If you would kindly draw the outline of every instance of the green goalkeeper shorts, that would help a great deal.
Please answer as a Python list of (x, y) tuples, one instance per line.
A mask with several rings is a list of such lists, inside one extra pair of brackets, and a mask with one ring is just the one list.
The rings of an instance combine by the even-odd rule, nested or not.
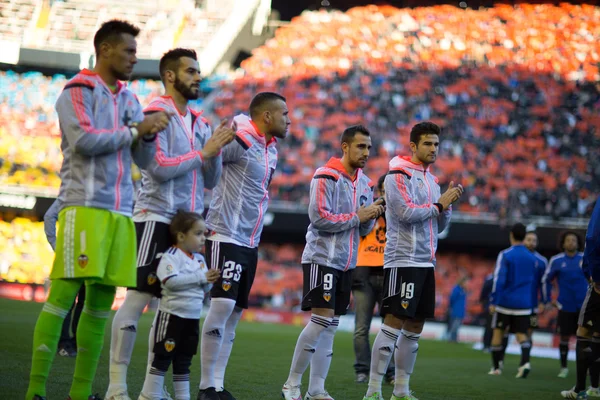
[(131, 218), (107, 210), (80, 206), (70, 206), (60, 211), (58, 221), (59, 227), (57, 235), (55, 259), (50, 279), (83, 279), (96, 283), (112, 286), (131, 287), (136, 287), (136, 234), (134, 224)]

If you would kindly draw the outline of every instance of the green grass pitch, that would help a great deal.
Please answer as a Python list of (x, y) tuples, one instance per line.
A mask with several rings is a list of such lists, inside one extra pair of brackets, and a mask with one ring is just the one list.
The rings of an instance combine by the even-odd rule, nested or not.
[[(526, 380), (514, 379), (519, 357), (507, 355), (504, 375), (497, 377), (487, 376), (491, 363), (489, 354), (471, 350), (469, 345), (453, 344), (431, 341), (421, 341), (416, 367), (411, 382), (411, 387), (419, 399), (451, 400), (478, 399), (486, 400), (501, 399), (561, 399), (560, 391), (570, 388), (574, 382), (575, 365), (570, 363), (571, 375), (567, 380), (556, 378), (559, 368), (558, 360), (532, 359), (532, 372)], [(287, 376), (295, 343), (301, 328), (297, 327), (242, 322), (238, 328), (236, 340), (226, 375), (226, 387), (240, 400), (281, 399), (280, 389)], [(42, 304), (12, 301), (0, 299), (1, 323), (0, 357), (1, 361), (0, 400), (24, 400), (30, 365), (32, 336), (35, 323)], [(328, 378), (327, 389), (338, 400), (361, 400), (366, 390), (366, 385), (355, 384), (353, 368), (354, 356), (351, 333), (340, 332), (336, 337), (333, 362)], [(130, 396), (135, 400), (142, 386), (145, 371), (147, 340), (149, 328), (153, 314), (149, 313), (142, 317), (138, 330), (138, 338), (128, 377)], [(48, 382), (48, 400), (63, 400), (67, 397), (75, 360), (57, 356)], [(94, 388), (103, 398), (108, 382), (108, 364), (110, 320), (107, 326), (105, 344)], [(200, 376), (198, 355), (193, 362), (191, 378), (191, 395), (195, 399)], [(392, 387), (384, 384), (384, 395), (387, 400), (391, 395)], [(303, 379), (305, 389), (308, 382), (308, 372)]]

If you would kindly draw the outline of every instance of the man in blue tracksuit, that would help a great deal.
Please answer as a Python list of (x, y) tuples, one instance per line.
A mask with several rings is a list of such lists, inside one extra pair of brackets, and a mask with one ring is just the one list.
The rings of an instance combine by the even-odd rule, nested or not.
[(511, 247), (501, 252), (498, 257), (494, 276), (494, 280), (490, 302), (490, 312), (493, 313), (492, 324), (493, 330), (492, 349), (493, 366), (489, 375), (501, 375), (500, 363), (502, 359), (502, 340), (507, 327), (516, 334), (517, 339), (521, 346), (522, 355), (516, 378), (526, 378), (531, 368), (529, 360), (530, 358), (531, 342), (528, 332), (532, 311), (537, 302), (534, 298), (536, 263), (537, 259), (523, 244), (526, 234), (526, 227), (520, 223), (516, 223), (512, 228), (510, 234)]
[[(588, 282), (581, 268), (583, 253), (579, 253), (581, 239), (574, 231), (566, 231), (561, 235), (560, 246), (563, 251), (552, 258), (542, 280), (543, 298), (543, 304), (551, 303), (559, 309), (557, 328), (560, 335), (560, 346), (559, 344), (561, 367), (559, 377), (566, 378), (568, 374), (567, 362), (569, 337), (576, 334), (579, 313), (588, 289)], [(553, 301), (551, 293), (553, 281), (557, 281), (559, 293), (557, 299)]]
[(447, 339), (451, 342), (458, 342), (458, 331), (466, 314), (466, 304), (467, 294), (466, 289), (467, 277), (461, 277), (452, 291), (449, 300), (449, 315)]
[[(588, 395), (596, 393), (586, 393), (586, 372), (600, 356), (600, 201), (597, 201), (587, 230), (585, 246), (582, 262), (582, 269), (587, 278), (590, 278), (593, 283), (589, 287), (579, 314), (577, 334), (576, 356), (577, 376), (576, 385), (572, 389), (560, 392), (564, 399), (587, 399)], [(591, 375), (597, 377), (598, 371), (591, 370)]]

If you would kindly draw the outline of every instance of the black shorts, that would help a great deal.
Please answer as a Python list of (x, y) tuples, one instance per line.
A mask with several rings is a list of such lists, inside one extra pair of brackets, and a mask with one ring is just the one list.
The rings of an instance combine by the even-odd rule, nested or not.
[(138, 250), (137, 259), (137, 285), (135, 290), (142, 292), (149, 293), (156, 297), (161, 297), (161, 285), (156, 273), (162, 253), (172, 246), (172, 242), (169, 230), (169, 225), (165, 223), (152, 221), (146, 222), (136, 222), (135, 225), (137, 237), (137, 246)]
[(384, 291), (381, 314), (391, 314), (400, 319), (413, 319), (422, 320), (434, 318), (435, 306), (435, 282), (434, 267), (428, 267), (424, 268), (418, 267), (399, 267), (395, 268), (385, 268), (384, 273)]
[(302, 264), (303, 272), (303, 297), (301, 307), (303, 311), (309, 311), (313, 308), (333, 309), (336, 316), (342, 315), (346, 315), (350, 302), (352, 283), (352, 270), (344, 271), (339, 270), (329, 267), (316, 264)]
[(577, 330), (578, 326), (579, 312), (570, 312), (559, 310), (558, 314), (557, 323), (557, 333), (562, 336), (569, 336), (576, 335)]
[(530, 316), (530, 324), (529, 328), (532, 329), (537, 329), (539, 324), (538, 323), (538, 316), (537, 312), (533, 312)]
[(595, 332), (600, 332), (600, 295), (590, 286), (580, 312), (578, 320), (578, 326), (581, 326)]
[(197, 352), (199, 341), (199, 319), (188, 319), (179, 317), (175, 315), (163, 312), (159, 310), (155, 321), (156, 325), (155, 328), (153, 353), (170, 356), (177, 354), (181, 355), (194, 356)]
[(531, 318), (531, 314), (527, 315), (518, 315), (506, 314), (499, 312), (495, 312), (492, 317), (492, 323), (491, 325), (493, 329), (500, 329), (505, 330), (508, 328), (510, 333), (520, 333), (527, 334), (530, 327)]
[(250, 291), (255, 277), (257, 267), (258, 255), (258, 249), (245, 247), (230, 243), (207, 240), (206, 245), (206, 258), (209, 270), (218, 268), (221, 272), (221, 276), (218, 281), (214, 283), (211, 293), (211, 298), (225, 298), (235, 300), (237, 307), (247, 309)]

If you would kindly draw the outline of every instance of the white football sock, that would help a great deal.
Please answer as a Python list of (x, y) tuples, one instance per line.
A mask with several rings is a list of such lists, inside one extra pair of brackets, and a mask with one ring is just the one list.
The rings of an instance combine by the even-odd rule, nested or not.
[(175, 394), (175, 400), (190, 400), (190, 391), (189, 374), (183, 375), (179, 375), (173, 374), (173, 382)]
[(221, 350), (226, 323), (234, 310), (235, 304), (234, 300), (223, 298), (212, 299), (210, 307), (202, 328), (201, 346), (201, 381), (199, 387), (201, 389), (206, 389), (210, 387), (216, 387), (215, 378), (215, 367)]
[(397, 343), (397, 347), (395, 355), (395, 365), (396, 369), (395, 374), (394, 396), (401, 397), (409, 394), (409, 384), (410, 376), (413, 372), (419, 346), (418, 341), (420, 337), (420, 334), (407, 331), (403, 329), (400, 335)]
[(332, 362), (334, 337), (339, 324), (339, 317), (334, 317), (329, 326), (329, 327), (322, 332), (320, 338), (316, 351), (311, 361), (309, 385), (308, 392), (313, 395), (319, 394), (325, 392), (325, 382)]
[(296, 386), (300, 385), (302, 376), (308, 367), (315, 352), (319, 342), (322, 332), (328, 328), (333, 318), (329, 318), (313, 314), (309, 322), (300, 334), (295, 348), (289, 376), (286, 383), (291, 386)]
[(124, 302), (115, 314), (112, 324), (111, 333), (109, 376), (110, 380), (107, 393), (111, 394), (121, 391), (127, 391), (127, 371), (131, 358), (137, 334), (137, 325), (145, 307), (149, 304), (153, 296), (149, 293), (145, 293), (134, 290), (128, 290)]
[(235, 337), (235, 331), (244, 310), (236, 306), (225, 326), (222, 345), (221, 348), (214, 371), (215, 387), (217, 391), (222, 391), (224, 387), (224, 378), (226, 369), (231, 353)]
[(161, 399), (163, 394), (164, 381), (165, 377), (166, 371), (161, 371), (157, 369), (152, 367), (146, 377), (144, 382), (142, 391), (142, 395), (149, 399)]
[(393, 353), (401, 331), (383, 324), (373, 344), (372, 350), (370, 372), (370, 377), (368, 389), (366, 396), (369, 397), (376, 393), (382, 393), (382, 380), (387, 371), (389, 363)]

